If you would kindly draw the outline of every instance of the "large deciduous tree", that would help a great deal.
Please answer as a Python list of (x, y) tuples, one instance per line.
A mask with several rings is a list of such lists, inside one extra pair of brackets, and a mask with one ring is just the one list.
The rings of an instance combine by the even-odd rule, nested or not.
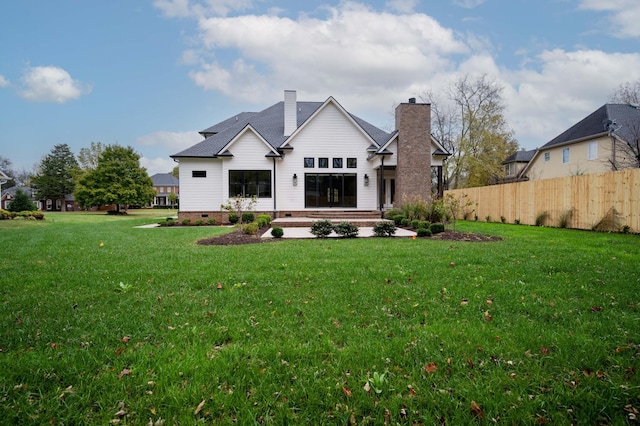
[(473, 78), (469, 75), (465, 75), (452, 82), (448, 87), (445, 94), (436, 94), (427, 91), (422, 97), (424, 101), (432, 104), (432, 131), (436, 137), (452, 155), (446, 162), (445, 178), (450, 188), (487, 185), (493, 183), (504, 174), (501, 162), (518, 149), (518, 144), (504, 117), (505, 105), (502, 96), (503, 87), (497, 83), (488, 79), (486, 75)]
[(119, 213), (121, 205), (127, 206), (132, 205), (144, 205), (152, 201), (155, 194), (152, 180), (148, 175), (146, 169), (141, 167), (139, 163), (140, 156), (130, 147), (124, 147), (117, 145), (110, 145), (105, 147), (98, 159), (96, 168), (85, 173), (79, 180), (78, 187), (74, 195), (76, 200), (80, 206), (85, 207), (115, 204)]
[[(617, 138), (615, 158), (610, 160), (612, 170), (619, 170), (627, 168), (640, 168), (640, 122), (627, 124), (627, 128), (623, 129), (618, 129), (614, 126), (611, 131), (617, 134), (616, 130), (620, 130), (620, 134), (621, 138)], [(638, 106), (640, 103), (640, 80), (633, 82), (626, 82), (620, 85), (613, 93), (610, 97), (610, 103), (626, 103)]]
[[(79, 170), (77, 160), (67, 144), (59, 144), (54, 146), (51, 152), (44, 157), (40, 163), (36, 174), (32, 179), (32, 184), (38, 199), (44, 199), (63, 200), (66, 195), (73, 193), (75, 186), (75, 179)], [(66, 208), (65, 203), (62, 203), (62, 209)]]

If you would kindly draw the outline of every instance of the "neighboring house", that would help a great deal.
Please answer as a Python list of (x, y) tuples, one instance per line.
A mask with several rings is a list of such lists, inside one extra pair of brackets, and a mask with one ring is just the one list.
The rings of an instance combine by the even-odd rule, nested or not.
[(621, 104), (605, 104), (585, 118), (537, 150), (526, 167), (522, 170), (521, 176), (531, 179), (544, 179), (576, 175), (597, 173), (639, 166), (637, 157), (635, 157), (633, 151), (637, 154), (639, 148), (640, 134), (640, 109), (639, 105)]
[(442, 162), (450, 155), (430, 134), (430, 105), (417, 103), (412, 99), (396, 108), (396, 130), (388, 133), (349, 113), (331, 96), (324, 102), (298, 102), (296, 91), (285, 91), (285, 99), (262, 111), (241, 113), (200, 132), (205, 140), (170, 157), (179, 162), (181, 200), (179, 214), (181, 218), (222, 217), (222, 205), (234, 196), (257, 197), (256, 211), (272, 213), (274, 217), (303, 216), (313, 211), (352, 211), (381, 213), (385, 209), (399, 205), (404, 198), (431, 198), (431, 173), (433, 167), (439, 175), (437, 192), (442, 193)]
[(170, 173), (158, 173), (151, 176), (153, 186), (157, 194), (154, 198), (152, 206), (171, 206), (172, 203), (169, 197), (172, 193), (179, 195), (179, 180)]
[(521, 174), (533, 157), (537, 150), (530, 150), (528, 151), (523, 149), (516, 152), (508, 157), (501, 163), (504, 167), (504, 178), (500, 179), (497, 183), (505, 183), (514, 182), (528, 179)]
[(16, 192), (19, 190), (27, 194), (32, 202), (35, 203), (38, 209), (42, 210), (43, 204), (41, 201), (37, 200), (32, 189), (28, 187), (17, 187), (15, 186), (2, 191), (0, 202), (0, 208), (1, 208), (6, 210), (11, 202), (15, 197)]

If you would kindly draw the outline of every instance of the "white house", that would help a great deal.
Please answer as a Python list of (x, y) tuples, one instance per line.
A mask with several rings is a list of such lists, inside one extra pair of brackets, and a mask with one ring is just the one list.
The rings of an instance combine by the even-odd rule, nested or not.
[(199, 143), (170, 157), (179, 163), (180, 199), (179, 218), (199, 219), (205, 217), (226, 220), (221, 206), (234, 196), (257, 197), (256, 211), (270, 213), (274, 217), (303, 216), (320, 211), (345, 212), (376, 212), (381, 215), (383, 210), (399, 204), (408, 197), (431, 198), (432, 167), (438, 177), (438, 194), (442, 194), (442, 163), (450, 155), (430, 133), (430, 105), (417, 103), (412, 99), (396, 108), (396, 130), (388, 133), (349, 113), (332, 96), (323, 102), (299, 102), (295, 91), (285, 91), (285, 99), (260, 112), (243, 112), (200, 132), (205, 139)]

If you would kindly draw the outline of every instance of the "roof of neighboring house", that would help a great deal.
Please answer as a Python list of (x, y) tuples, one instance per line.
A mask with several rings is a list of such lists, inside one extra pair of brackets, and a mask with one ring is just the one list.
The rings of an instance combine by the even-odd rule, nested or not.
[[(223, 121), (200, 132), (207, 139), (170, 157), (212, 157), (226, 154), (222, 150), (239, 134), (249, 126), (254, 130), (276, 151), (289, 137), (284, 135), (284, 101), (280, 101), (260, 112), (244, 112)], [(372, 139), (379, 147), (388, 141), (392, 135), (351, 114), (347, 113)], [(319, 109), (328, 102), (297, 102), (297, 127), (299, 128)]]
[(505, 164), (515, 162), (521, 162), (528, 163), (533, 157), (537, 150), (531, 150), (527, 151), (523, 150), (519, 150), (514, 153), (505, 159), (501, 164)]
[(25, 187), (14, 186), (2, 191), (2, 198), (5, 198), (7, 196), (15, 197), (16, 192), (19, 190), (27, 194), (31, 199), (35, 199), (33, 188)]
[(562, 145), (593, 137), (606, 134), (611, 130), (617, 136), (626, 141), (634, 140), (640, 136), (640, 109), (637, 105), (623, 104), (605, 104), (589, 115), (544, 145), (541, 149)]
[(179, 186), (179, 181), (176, 177), (169, 173), (158, 173), (151, 176), (153, 182), (153, 186)]

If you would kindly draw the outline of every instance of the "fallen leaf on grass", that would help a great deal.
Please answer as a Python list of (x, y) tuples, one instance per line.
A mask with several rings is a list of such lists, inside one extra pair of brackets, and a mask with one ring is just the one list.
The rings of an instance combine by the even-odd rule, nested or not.
[(432, 374), (436, 372), (438, 369), (435, 363), (436, 362), (430, 362), (429, 364), (424, 367), (424, 369), (428, 374)]
[(345, 386), (343, 386), (342, 390), (344, 394), (348, 397), (351, 397), (352, 395), (352, 391), (348, 388)]
[(126, 368), (125, 368), (117, 375), (118, 379), (120, 379), (125, 376), (127, 376), (131, 374), (131, 370)]
[(196, 415), (201, 411), (205, 404), (205, 401), (207, 400), (202, 400), (199, 404), (194, 412), (194, 415)]
[(125, 410), (123, 409), (120, 410), (114, 414), (114, 417), (123, 417), (127, 414)]
[(479, 405), (474, 401), (472, 401), (470, 405), (470, 410), (474, 416), (480, 418), (484, 418), (485, 416), (484, 412), (483, 411)]
[(371, 389), (371, 387), (369, 381), (367, 381), (364, 386), (363, 389), (366, 391), (364, 392), (370, 393)]
[(492, 321), (493, 317), (490, 314), (488, 310), (486, 311), (485, 311), (484, 315), (484, 319), (489, 322)]
[(598, 312), (602, 311), (603, 308), (599, 306), (592, 306), (591, 309), (592, 312)]
[(121, 339), (122, 342), (124, 343), (128, 343), (130, 341), (130, 337), (128, 336), (123, 336)]
[(468, 299), (462, 299), (460, 305), (463, 306), (467, 305), (468, 303)]
[(217, 284), (217, 288), (218, 290), (222, 290), (223, 288), (222, 284), (219, 282)]

